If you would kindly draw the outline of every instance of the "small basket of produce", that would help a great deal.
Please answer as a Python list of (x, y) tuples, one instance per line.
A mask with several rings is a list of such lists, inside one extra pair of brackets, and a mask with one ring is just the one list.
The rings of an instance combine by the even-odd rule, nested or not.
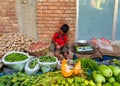
[(37, 58), (34, 58), (30, 60), (26, 63), (25, 68), (25, 73), (29, 74), (30, 75), (36, 74), (39, 70), (39, 65), (37, 61)]
[(3, 63), (9, 67), (19, 71), (22, 71), (23, 70), (25, 65), (28, 60), (29, 62), (30, 56), (29, 55), (23, 52), (17, 52), (14, 51), (7, 53), (3, 56), (2, 61)]
[(46, 42), (40, 41), (39, 42), (33, 43), (31, 44), (28, 50), (29, 53), (34, 56), (38, 56), (45, 55), (49, 50), (49, 46), (50, 46), (48, 42), (44, 41)]
[(54, 71), (57, 67), (58, 61), (57, 57), (53, 56), (51, 56), (43, 55), (45, 56), (41, 56), (38, 60), (38, 62), (43, 73), (50, 71)]

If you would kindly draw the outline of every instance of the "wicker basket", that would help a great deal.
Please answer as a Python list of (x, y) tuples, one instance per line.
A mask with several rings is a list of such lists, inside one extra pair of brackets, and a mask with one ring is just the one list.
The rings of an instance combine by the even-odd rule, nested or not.
[(49, 46), (46, 46), (46, 47), (35, 50), (30, 50), (28, 51), (30, 55), (36, 56), (36, 57), (44, 55), (46, 55), (46, 54), (49, 50)]

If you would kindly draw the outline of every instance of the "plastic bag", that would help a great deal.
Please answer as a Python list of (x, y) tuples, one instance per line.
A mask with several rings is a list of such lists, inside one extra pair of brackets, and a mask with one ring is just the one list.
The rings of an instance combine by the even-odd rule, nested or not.
[(39, 70), (40, 69), (39, 64), (36, 64), (34, 68), (30, 68), (29, 65), (33, 60), (38, 59), (36, 58), (31, 60), (30, 60), (26, 63), (25, 68), (25, 73), (29, 74), (27, 75), (32, 75), (37, 73)]
[(19, 71), (9, 68), (3, 68), (3, 71), (5, 75), (17, 73)]
[(113, 49), (110, 43), (106, 41), (104, 41), (100, 39), (99, 38), (97, 43), (98, 45), (101, 49), (107, 49), (105, 50), (113, 51)]
[(43, 73), (49, 72), (51, 68), (49, 67), (51, 66), (45, 65), (47, 66), (43, 66), (42, 65), (41, 70)]
[[(27, 54), (23, 52), (17, 52), (14, 51), (10, 52), (6, 54), (2, 57), (2, 62), (9, 67), (19, 71), (22, 71), (23, 70), (26, 63), (26, 62), (30, 60), (30, 56)], [(28, 58), (22, 61), (12, 62), (5, 61), (5, 57), (10, 54), (12, 54), (13, 53), (18, 53), (26, 55)]]
[(111, 42), (108, 40), (104, 38), (96, 39), (97, 38), (92, 38), (91, 40), (91, 44), (97, 48), (100, 47), (98, 48), (105, 49), (111, 51), (113, 51), (113, 49), (111, 45)]
[(53, 57), (57, 59), (56, 60), (55, 62), (40, 62), (38, 58), (38, 62), (40, 66), (41, 69), (43, 66), (50, 66), (50, 70), (48, 71), (54, 71), (57, 67), (58, 61), (57, 57)]
[[(76, 63), (72, 60), (66, 60), (68, 65), (70, 68), (71, 69), (73, 69), (73, 67), (75, 64)], [(62, 63), (59, 59), (57, 67), (59, 69), (61, 69), (61, 65)]]

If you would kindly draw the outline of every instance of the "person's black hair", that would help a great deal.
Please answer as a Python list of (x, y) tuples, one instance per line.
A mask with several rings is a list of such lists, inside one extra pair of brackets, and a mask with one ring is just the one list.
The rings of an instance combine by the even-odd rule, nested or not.
[(67, 33), (69, 29), (69, 26), (67, 24), (63, 24), (61, 27), (62, 32)]

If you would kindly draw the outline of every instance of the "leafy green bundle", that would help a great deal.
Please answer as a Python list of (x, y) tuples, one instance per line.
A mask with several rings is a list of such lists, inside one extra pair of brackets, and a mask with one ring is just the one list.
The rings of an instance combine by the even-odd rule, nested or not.
[(83, 58), (81, 59), (76, 59), (75, 62), (79, 61), (80, 60), (81, 62), (81, 66), (84, 70), (88, 71), (89, 70), (93, 71), (94, 70), (98, 70), (98, 65), (96, 61), (92, 59), (88, 58)]

